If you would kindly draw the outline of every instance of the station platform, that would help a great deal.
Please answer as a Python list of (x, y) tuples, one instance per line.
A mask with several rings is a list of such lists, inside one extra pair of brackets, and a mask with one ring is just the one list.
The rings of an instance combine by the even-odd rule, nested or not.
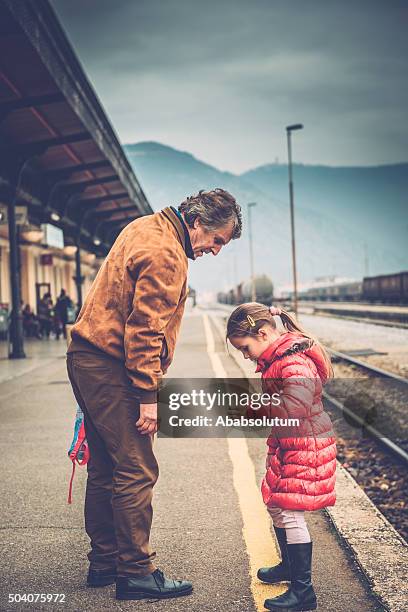
[[(179, 439), (156, 438), (155, 445), (160, 467), (160, 478), (155, 488), (152, 544), (157, 553), (156, 564), (171, 577), (192, 579), (195, 591), (188, 597), (162, 602), (119, 602), (114, 599), (114, 587), (87, 589), (86, 584), (88, 542), (83, 523), (83, 504), (86, 476), (85, 468), (77, 469), (72, 506), (66, 504), (71, 465), (66, 453), (71, 440), (75, 411), (75, 402), (66, 376), (64, 342), (49, 341), (49, 355), (44, 340), (30, 346), (31, 368), (27, 371), (19, 363), (15, 369), (0, 359), (0, 381), (3, 463), (0, 518), (2, 547), (0, 610), (148, 610), (244, 612), (263, 610), (263, 600), (282, 591), (282, 586), (263, 585), (256, 578), (256, 567), (277, 562), (277, 553), (270, 523), (259, 492), (259, 481), (263, 474), (266, 448), (263, 439), (227, 439), (223, 438)], [(388, 609), (372, 594), (371, 587), (325, 511), (307, 515), (314, 543), (314, 582), (319, 602), (319, 610), (334, 612), (370, 612)], [(174, 360), (167, 376), (210, 378), (220, 373), (229, 377), (241, 377), (242, 373), (235, 359), (226, 353), (221, 337), (207, 312), (196, 308), (186, 312)], [(9, 594), (56, 593), (66, 595), (64, 604), (8, 603)]]
[(26, 358), (22, 359), (8, 359), (9, 347), (7, 341), (0, 341), (0, 384), (27, 374), (41, 367), (45, 368), (53, 363), (57, 359), (65, 359), (66, 349), (66, 341), (62, 336), (58, 341), (52, 337), (41, 340), (29, 338), (25, 340), (24, 347)]

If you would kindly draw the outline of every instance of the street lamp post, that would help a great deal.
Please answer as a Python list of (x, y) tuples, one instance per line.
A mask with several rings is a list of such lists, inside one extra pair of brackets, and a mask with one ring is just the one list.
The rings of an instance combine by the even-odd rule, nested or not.
[(292, 131), (303, 129), (303, 124), (294, 124), (286, 127), (287, 135), (288, 157), (289, 186), (290, 204), (291, 230), (292, 252), (293, 280), (293, 307), (296, 318), (298, 314), (298, 304), (297, 281), (296, 259), (295, 240), (294, 206), (294, 192), (293, 187), (292, 164), (291, 135)]
[(251, 208), (256, 206), (256, 202), (251, 202), (247, 204), (248, 208), (248, 218), (249, 240), (250, 262), (251, 288), (251, 298), (254, 303), (256, 300), (255, 276), (254, 269), (253, 245), (252, 238), (252, 231)]
[(81, 274), (81, 251), (79, 237), (76, 244), (75, 261), (75, 272), (74, 281), (76, 286), (77, 294), (77, 316), (81, 309), (83, 304), (82, 299), (82, 286), (84, 278)]

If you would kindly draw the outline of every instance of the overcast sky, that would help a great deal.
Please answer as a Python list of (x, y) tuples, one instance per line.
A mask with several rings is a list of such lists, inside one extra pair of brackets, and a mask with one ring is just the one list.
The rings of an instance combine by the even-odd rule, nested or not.
[(301, 121), (306, 128), (294, 135), (294, 157), (298, 162), (337, 165), (370, 165), (408, 160), (408, 35), (408, 2), (404, 0), (187, 0), (52, 0), (53, 5), (123, 144), (152, 139), (186, 151), (220, 169), (241, 172), (264, 163), (287, 160), (285, 125)]

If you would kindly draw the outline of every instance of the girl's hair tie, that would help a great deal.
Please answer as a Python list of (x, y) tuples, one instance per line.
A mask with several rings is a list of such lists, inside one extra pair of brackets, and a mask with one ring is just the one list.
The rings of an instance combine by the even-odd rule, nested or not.
[(281, 310), (280, 308), (271, 306), (269, 309), (270, 312), (272, 316), (280, 316), (282, 311)]
[(249, 324), (251, 327), (255, 327), (255, 325), (256, 325), (254, 320), (252, 316), (251, 315), (247, 315), (247, 320)]

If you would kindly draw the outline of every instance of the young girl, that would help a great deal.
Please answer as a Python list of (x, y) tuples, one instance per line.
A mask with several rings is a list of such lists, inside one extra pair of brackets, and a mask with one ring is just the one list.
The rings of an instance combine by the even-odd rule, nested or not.
[[(323, 348), (303, 330), (291, 316), (283, 310), (253, 302), (239, 306), (230, 315), (227, 326), (227, 337), (233, 346), (241, 351), (245, 358), (258, 362), (256, 372), (262, 372), (262, 390), (269, 394), (280, 392), (280, 405), (268, 407), (268, 416), (299, 419), (299, 425), (283, 434), (284, 427), (279, 427), (279, 436), (273, 430), (268, 439), (267, 471), (262, 483), (262, 494), (272, 518), (282, 560), (276, 567), (262, 568), (258, 571), (258, 578), (265, 583), (272, 584), (287, 580), (292, 581), (289, 590), (280, 596), (265, 600), (265, 608), (272, 610), (314, 610), (318, 607), (311, 579), (312, 543), (303, 512), (335, 505), (335, 494), (336, 446), (330, 418), (323, 410), (322, 399), (322, 386), (332, 374), (330, 360)], [(286, 331), (282, 333), (277, 328), (275, 316), (279, 316)]]

